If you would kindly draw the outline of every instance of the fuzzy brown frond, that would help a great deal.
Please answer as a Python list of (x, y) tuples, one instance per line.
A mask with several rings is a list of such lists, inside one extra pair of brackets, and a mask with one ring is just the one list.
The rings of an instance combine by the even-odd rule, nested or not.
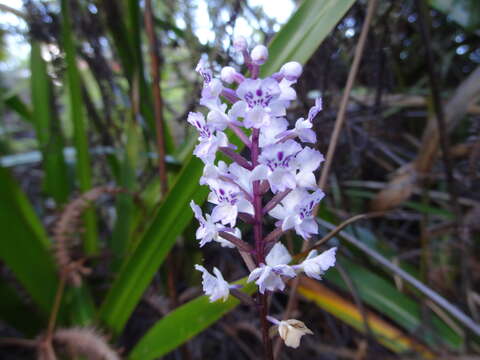
[(64, 354), (69, 358), (73, 359), (79, 356), (84, 356), (88, 359), (93, 360), (120, 360), (120, 356), (111, 347), (104, 336), (95, 329), (86, 327), (88, 328), (81, 328), (59, 329), (53, 335), (53, 345), (57, 354)]
[(73, 241), (77, 234), (81, 232), (82, 215), (91, 205), (95, 201), (103, 194), (108, 194), (115, 195), (123, 191), (122, 189), (108, 186), (104, 186), (94, 188), (82, 194), (69, 203), (64, 209), (53, 230), (53, 237), (55, 241), (54, 254), (60, 272), (65, 276), (68, 283), (75, 286), (80, 286), (83, 277), (91, 271), (84, 266), (82, 260), (73, 259), (71, 252)]

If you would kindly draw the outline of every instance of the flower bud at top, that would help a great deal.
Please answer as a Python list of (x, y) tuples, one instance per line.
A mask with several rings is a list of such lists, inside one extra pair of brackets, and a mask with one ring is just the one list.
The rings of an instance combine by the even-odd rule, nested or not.
[(247, 48), (247, 43), (246, 39), (242, 36), (238, 36), (234, 38), (233, 45), (236, 51), (242, 52), (246, 50)]
[(256, 45), (253, 49), (251, 53), (252, 62), (257, 65), (261, 65), (265, 63), (268, 57), (268, 50), (265, 46), (261, 45)]
[(236, 74), (237, 74), (236, 70), (232, 67), (228, 66), (224, 67), (223, 67), (221, 71), (221, 77), (222, 81), (226, 82), (226, 83), (230, 84), (235, 81)]
[(281, 67), (280, 72), (284, 77), (285, 78), (290, 81), (294, 81), (298, 79), (301, 75), (302, 73), (302, 65), (297, 62), (293, 61), (285, 64)]

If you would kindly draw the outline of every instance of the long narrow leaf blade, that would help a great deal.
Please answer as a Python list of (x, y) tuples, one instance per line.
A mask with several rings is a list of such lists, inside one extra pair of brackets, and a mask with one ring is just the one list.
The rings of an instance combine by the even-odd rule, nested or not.
[(31, 44), (31, 91), (33, 107), (33, 114), (32, 118), (34, 122), (37, 137), (43, 160), (42, 162), (45, 174), (44, 186), (47, 193), (53, 197), (57, 203), (61, 204), (67, 200), (69, 191), (69, 184), (66, 165), (63, 152), (63, 137), (60, 126), (53, 107), (51, 82), (47, 72), (46, 64), (41, 55), (41, 49), (40, 45), (37, 41), (33, 40)]
[[(77, 175), (82, 192), (89, 190), (92, 186), (92, 180), (88, 142), (86, 132), (86, 122), (82, 100), (81, 87), (76, 61), (76, 52), (71, 23), (69, 6), (67, 0), (62, 0), (61, 3), (63, 40), (63, 44), (66, 55), (66, 59), (67, 69), (66, 74), (68, 86), (68, 92), (70, 103), (70, 115), (74, 129), (74, 136), (76, 152), (76, 163)], [(89, 210), (84, 214), (85, 228), (84, 249), (87, 254), (94, 254), (98, 252), (97, 234), (95, 214), (93, 210)]]
[[(202, 296), (181, 306), (163, 318), (153, 326), (135, 347), (128, 358), (130, 360), (153, 360), (168, 353), (187, 341), (211, 325), (239, 304), (239, 300), (230, 296), (226, 302), (219, 301), (211, 303), (207, 296)], [(250, 295), (256, 287), (251, 284), (242, 290)]]
[(280, 32), (276, 35), (269, 46), (269, 60), (262, 66), (261, 73), (263, 77), (276, 71), (287, 61), (297, 61), (304, 64), (313, 54), (318, 47), (335, 26), (353, 4), (356, 0), (328, 0), (324, 1), (314, 0), (304, 0), (296, 12), (282, 28)]
[(0, 259), (6, 264), (30, 295), (37, 306), (47, 314), (52, 304), (57, 285), (57, 273), (49, 249), (49, 241), (39, 220), (25, 195), (6, 169), (0, 167), (0, 227), (2, 231), (2, 239), (0, 243)]
[[(353, 327), (362, 332), (366, 331), (362, 314), (355, 304), (334, 292), (318, 282), (302, 276), (298, 291), (305, 297), (313, 301), (319, 306)], [(377, 315), (372, 312), (367, 310), (365, 314), (368, 325), (373, 334), (380, 343), (392, 350), (399, 353), (411, 352), (413, 351), (422, 354), (423, 357), (432, 359), (434, 356), (430, 350), (412, 338), (408, 337), (402, 330), (390, 324)]]

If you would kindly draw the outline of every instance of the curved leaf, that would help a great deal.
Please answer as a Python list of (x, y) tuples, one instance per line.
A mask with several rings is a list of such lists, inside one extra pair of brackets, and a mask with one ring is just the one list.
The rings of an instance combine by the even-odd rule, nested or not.
[[(206, 296), (201, 296), (181, 306), (163, 318), (152, 327), (133, 349), (128, 358), (130, 360), (153, 360), (168, 353), (187, 341), (218, 320), (224, 315), (239, 304), (239, 300), (230, 296), (226, 302), (219, 301), (211, 303)], [(243, 291), (251, 295), (256, 287), (250, 283)]]

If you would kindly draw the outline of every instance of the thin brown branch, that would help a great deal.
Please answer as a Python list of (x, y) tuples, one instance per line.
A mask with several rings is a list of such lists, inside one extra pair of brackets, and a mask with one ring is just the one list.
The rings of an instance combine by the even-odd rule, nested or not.
[(360, 214), (352, 217), (346, 220), (337, 226), (326, 235), (322, 238), (316, 242), (316, 243), (300, 253), (295, 255), (294, 259), (298, 261), (300, 259), (308, 255), (311, 250), (317, 249), (321, 246), (326, 242), (337, 235), (341, 231), (346, 227), (357, 221), (370, 218), (382, 216), (386, 213), (384, 212), (373, 212), (371, 213)]
[(318, 185), (322, 189), (325, 187), (336, 148), (339, 139), (340, 133), (344, 123), (347, 106), (350, 95), (358, 70), (363, 53), (368, 33), (377, 3), (377, 0), (370, 0), (368, 4), (366, 17), (364, 22), (362, 28), (357, 47), (356, 46), (353, 62), (349, 72), (346, 85), (342, 97), (339, 110), (336, 117), (335, 126), (330, 141), (325, 162)]

